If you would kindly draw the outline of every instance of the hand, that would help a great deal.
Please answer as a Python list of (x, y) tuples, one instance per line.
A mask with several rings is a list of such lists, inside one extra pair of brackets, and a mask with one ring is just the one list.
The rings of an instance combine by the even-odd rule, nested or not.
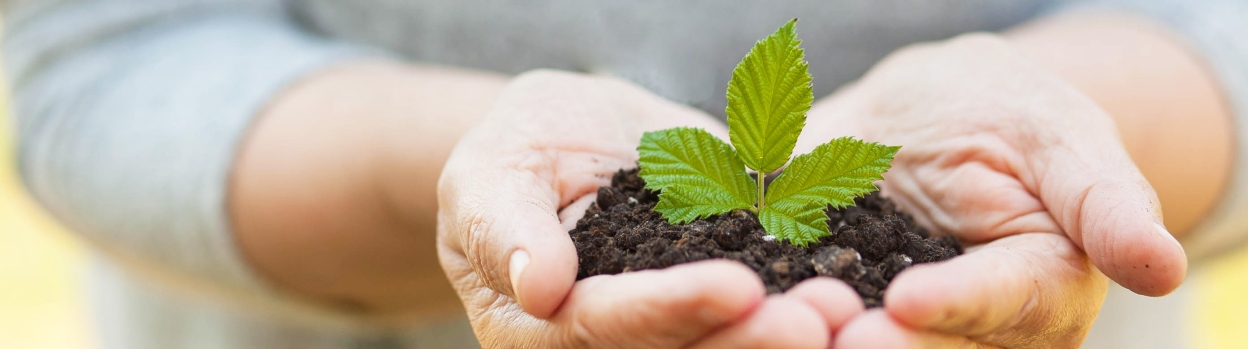
[(1123, 149), (1112, 119), (1073, 87), (1022, 58), (1007, 42), (990, 35), (974, 34), (944, 42), (906, 48), (888, 57), (858, 82), (815, 106), (799, 147), (810, 148), (837, 135), (854, 134), (887, 144), (903, 146), (881, 188), (924, 225), (977, 245), (951, 261), (907, 269), (894, 280), (884, 300), (885, 308), (856, 318), (838, 334), (836, 346), (847, 348), (1004, 346), (1009, 347), (1076, 347), (1092, 324), (1105, 293), (1106, 282), (1092, 265), (1125, 287), (1146, 295), (1164, 295), (1179, 285), (1185, 276), (1186, 260), (1181, 246), (1163, 227), (1156, 194)]
[(766, 297), (761, 281), (751, 270), (733, 261), (704, 261), (663, 269), (593, 277), (575, 283), (578, 256), (567, 232), (593, 200), (598, 187), (609, 184), (610, 173), (637, 165), (636, 147), (644, 131), (680, 126), (701, 127), (722, 137), (727, 134), (725, 126), (701, 112), (666, 101), (635, 86), (615, 79), (540, 71), (517, 77), (503, 92), (493, 111), (456, 146), (439, 184), (439, 254), (442, 265), (468, 311), (477, 336), (486, 347), (538, 347), (751, 348), (756, 347), (827, 348), (830, 333), (863, 309), (860, 299), (847, 285), (832, 279), (813, 279), (781, 295)]

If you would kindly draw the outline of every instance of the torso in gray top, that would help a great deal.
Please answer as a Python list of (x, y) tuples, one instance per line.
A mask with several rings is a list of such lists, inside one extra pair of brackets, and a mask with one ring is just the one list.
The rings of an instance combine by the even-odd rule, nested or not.
[(998, 30), (1031, 17), (1052, 5), (1054, 1), (1032, 0), (912, 1), (895, 0), (845, 1), (776, 0), (772, 1), (604, 1), (550, 0), (546, 1), (434, 0), (359, 0), (353, 1), (311, 0), (299, 3), (294, 11), (307, 25), (330, 36), (387, 48), (419, 61), (516, 73), (536, 68), (550, 68), (615, 75), (634, 81), (662, 96), (723, 116), (726, 88), (732, 69), (755, 41), (765, 37), (790, 18), (799, 18), (798, 28), (814, 79), (814, 95), (821, 96), (857, 77), (891, 50), (915, 42), (939, 39), (971, 31)]

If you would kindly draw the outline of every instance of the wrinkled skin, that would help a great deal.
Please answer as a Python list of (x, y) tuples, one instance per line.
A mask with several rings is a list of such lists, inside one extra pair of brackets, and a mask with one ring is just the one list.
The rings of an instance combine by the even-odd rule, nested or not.
[(975, 245), (968, 253), (946, 262), (917, 266), (901, 273), (890, 286), (882, 310), (869, 311), (851, 321), (836, 335), (836, 348), (962, 348), (966, 347), (1071, 348), (1079, 346), (1096, 316), (1106, 291), (1106, 275), (1129, 289), (1145, 295), (1164, 295), (1178, 286), (1186, 272), (1186, 257), (1176, 240), (1161, 226), (1161, 213), (1156, 195), (1122, 147), (1112, 118), (1074, 88), (1025, 59), (997, 36), (971, 33), (945, 42), (908, 47), (885, 59), (858, 82), (815, 104), (798, 149), (805, 150), (838, 135), (849, 134), (902, 147), (881, 189), (925, 225)]
[[(1106, 290), (1106, 276), (1140, 294), (1162, 295), (1174, 290), (1186, 275), (1186, 259), (1178, 242), (1163, 229), (1156, 195), (1123, 149), (1112, 118), (1074, 88), (1018, 55), (1009, 44), (991, 35), (978, 34), (904, 49), (884, 60), (858, 82), (816, 104), (796, 150), (802, 153), (836, 136), (851, 135), (902, 147), (881, 188), (924, 225), (974, 244), (967, 254), (952, 260), (908, 269), (892, 281), (883, 308), (863, 313), (859, 299), (839, 281), (811, 280), (781, 296), (764, 297), (759, 279), (740, 265), (719, 261), (699, 262), (663, 270), (594, 277), (574, 283), (577, 256), (565, 230), (592, 201), (592, 190), (607, 183), (609, 172), (634, 165), (636, 144), (643, 131), (678, 126), (703, 127), (723, 138), (724, 126), (698, 112), (666, 102), (621, 81), (545, 72), (525, 75), (516, 80), (484, 123), (466, 136), (450, 159), (439, 186), (439, 248), (442, 264), (468, 310), (478, 336), (487, 347), (774, 347), (847, 348), (1078, 347), (1095, 318)], [(511, 263), (514, 250), (525, 250), (531, 260), (522, 271)], [(836, 336), (811, 336), (822, 329)]]
[(743, 264), (724, 261), (703, 261), (665, 269), (592, 277), (576, 282), (577, 254), (567, 231), (593, 201), (597, 187), (609, 184), (610, 173), (636, 165), (636, 147), (643, 132), (679, 126), (700, 127), (726, 139), (726, 127), (706, 114), (664, 100), (630, 84), (616, 79), (541, 71), (519, 76), (505, 89), (487, 118), (465, 136), (450, 157), (439, 183), (438, 245), (440, 262), (465, 306), (477, 336), (485, 347), (575, 348), (827, 348), (833, 332), (864, 308), (856, 293), (840, 281), (822, 277), (806, 281), (783, 295), (766, 296), (761, 280)]

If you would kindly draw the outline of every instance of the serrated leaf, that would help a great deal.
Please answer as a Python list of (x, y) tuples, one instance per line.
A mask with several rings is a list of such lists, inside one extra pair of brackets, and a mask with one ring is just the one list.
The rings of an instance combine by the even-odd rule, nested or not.
[(790, 244), (806, 247), (809, 243), (816, 242), (820, 237), (830, 235), (826, 224), (827, 216), (822, 206), (816, 207), (812, 205), (805, 210), (794, 212), (789, 212), (769, 206), (760, 211), (759, 217), (760, 223), (767, 233), (782, 239), (787, 239)]
[(654, 208), (672, 224), (686, 223), (696, 219), (729, 212), (735, 209), (751, 209), (758, 195), (753, 191), (756, 182), (744, 171), (744, 165), (731, 146), (704, 130), (695, 128), (674, 128), (645, 133), (638, 148), (640, 155), (640, 177), (645, 180), (647, 189), (660, 191), (660, 202)]
[(788, 161), (805, 121), (805, 114), (810, 108), (813, 98), (811, 79), (795, 29), (796, 20), (792, 20), (763, 40), (759, 40), (735, 68), (727, 92), (727, 118), (730, 129), (730, 140), (740, 154), (745, 165), (762, 173), (770, 173), (780, 168)]
[[(848, 137), (842, 137), (816, 147), (812, 152), (796, 157), (785, 171), (772, 182), (766, 195), (767, 205), (765, 211), (773, 211), (773, 215), (795, 220), (802, 227), (812, 227), (820, 231), (814, 238), (830, 234), (825, 222), (827, 218), (822, 213), (826, 206), (841, 208), (853, 205), (853, 199), (877, 190), (873, 182), (883, 179), (882, 175), (891, 167), (890, 163), (900, 147), (862, 141)], [(768, 222), (763, 224), (768, 233), (795, 241), (805, 241), (810, 233), (804, 230), (794, 230), (781, 225), (782, 220), (775, 223), (779, 230), (772, 230)]]

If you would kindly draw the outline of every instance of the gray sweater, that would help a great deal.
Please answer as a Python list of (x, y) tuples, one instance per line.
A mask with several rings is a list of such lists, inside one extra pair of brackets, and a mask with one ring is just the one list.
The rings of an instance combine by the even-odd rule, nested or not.
[[(725, 87), (732, 67), (753, 42), (789, 18), (800, 17), (817, 95), (824, 95), (862, 74), (876, 60), (902, 45), (974, 31), (1002, 29), (1058, 8), (1107, 6), (1137, 12), (1170, 26), (1198, 50), (1217, 74), (1240, 119), (1248, 116), (1248, 4), (1240, 1), (1189, 2), (1161, 0), (1082, 3), (1036, 0), (913, 1), (893, 0), (859, 1), (622, 1), (356, 0), (352, 1), (206, 0), (10, 0), (2, 2), (5, 19), (3, 51), (8, 83), (13, 92), (19, 144), (18, 167), (27, 186), (49, 210), (106, 254), (92, 278), (105, 347), (123, 348), (412, 346), (458, 347), (471, 336), (460, 319), (399, 334), (380, 333), (344, 315), (278, 296), (248, 270), (233, 243), (224, 205), (227, 179), (238, 142), (256, 111), (283, 86), (323, 66), (351, 57), (383, 56), (514, 73), (541, 67), (616, 75), (632, 80), (667, 98), (722, 115)], [(1190, 255), (1207, 255), (1240, 243), (1248, 231), (1248, 170), (1248, 151), (1240, 151), (1230, 191), (1218, 210), (1186, 244)], [(1172, 337), (1177, 328), (1139, 331), (1138, 336)], [(1175, 347), (1164, 339), (1142, 341), (1152, 347)]]

